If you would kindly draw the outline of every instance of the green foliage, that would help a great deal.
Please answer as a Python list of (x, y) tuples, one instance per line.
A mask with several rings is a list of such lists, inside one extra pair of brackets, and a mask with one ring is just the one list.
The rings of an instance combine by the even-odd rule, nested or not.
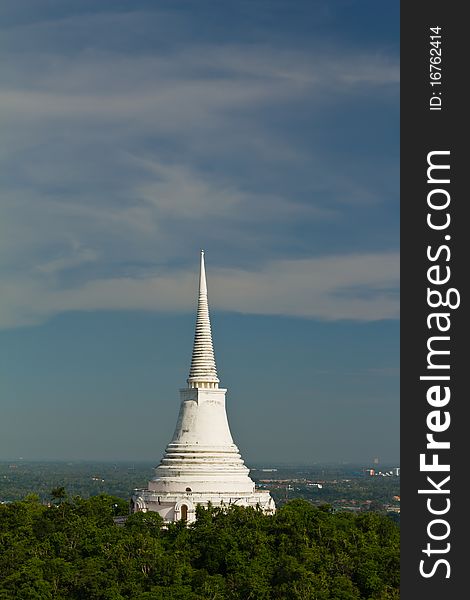
[(30, 495), (22, 501), (0, 506), (0, 599), (70, 600), (238, 600), (399, 600), (399, 530), (396, 524), (384, 515), (371, 512), (358, 514), (334, 512), (327, 506), (317, 508), (302, 500), (289, 501), (273, 516), (266, 516), (259, 511), (234, 506), (225, 512), (219, 508), (197, 509), (197, 521), (189, 526), (179, 522), (165, 526), (156, 513), (139, 513), (129, 516), (124, 526), (117, 526), (112, 518), (127, 511), (127, 504), (117, 498), (103, 494), (86, 499), (68, 496), (64, 490), (54, 490), (54, 501), (47, 505), (41, 504), (37, 496)]
[(59, 503), (66, 499), (67, 494), (66, 493), (65, 487), (61, 486), (54, 488), (51, 491), (51, 496), (52, 500), (58, 503)]

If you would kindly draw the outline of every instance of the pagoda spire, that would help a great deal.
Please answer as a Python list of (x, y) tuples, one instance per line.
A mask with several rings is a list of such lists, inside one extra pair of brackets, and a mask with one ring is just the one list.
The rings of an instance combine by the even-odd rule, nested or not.
[(196, 323), (194, 341), (191, 365), (189, 375), (187, 382), (190, 388), (218, 388), (219, 378), (218, 380), (213, 347), (208, 303), (204, 256), (204, 251), (201, 249), (200, 262), (199, 293)]
[(228, 509), (231, 505), (246, 506), (261, 508), (265, 514), (274, 514), (275, 503), (267, 490), (257, 490), (231, 434), (226, 411), (226, 389), (219, 387), (212, 341), (207, 294), (207, 287), (203, 251), (201, 251), (200, 262), (199, 290), (193, 352), (187, 387), (180, 390), (181, 403), (174, 434), (146, 489), (135, 490), (132, 499), (132, 511), (151, 511), (159, 513), (165, 523), (180, 521), (195, 522), (197, 506), (207, 507), (215, 505)]

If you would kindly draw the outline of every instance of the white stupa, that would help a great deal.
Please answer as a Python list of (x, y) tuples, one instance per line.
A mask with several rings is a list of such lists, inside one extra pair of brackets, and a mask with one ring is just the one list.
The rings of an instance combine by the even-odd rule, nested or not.
[(190, 522), (195, 520), (195, 509), (198, 504), (205, 507), (210, 503), (214, 506), (228, 506), (233, 505), (259, 507), (266, 513), (275, 512), (275, 504), (268, 491), (257, 490), (234, 442), (229, 427), (225, 405), (226, 389), (220, 389), (214, 355), (209, 314), (204, 259), (204, 252), (201, 250), (198, 306), (192, 358), (187, 388), (180, 390), (181, 405), (175, 432), (160, 463), (155, 470), (155, 476), (144, 490), (135, 490), (131, 503), (132, 511), (154, 511), (159, 513), (165, 521), (185, 520)]

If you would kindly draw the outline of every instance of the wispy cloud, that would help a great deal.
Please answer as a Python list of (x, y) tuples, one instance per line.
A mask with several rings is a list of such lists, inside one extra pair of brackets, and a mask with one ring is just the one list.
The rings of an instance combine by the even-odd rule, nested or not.
[[(215, 309), (255, 314), (294, 316), (327, 320), (349, 319), (369, 321), (398, 318), (398, 256), (394, 253), (338, 256), (300, 260), (285, 260), (272, 262), (255, 271), (216, 268), (208, 272), (211, 292), (211, 304)], [(196, 282), (195, 269), (175, 271), (147, 272), (142, 277), (122, 277), (87, 281), (80, 285), (62, 288), (51, 280), (12, 281), (7, 286), (0, 309), (0, 326), (4, 327), (37, 323), (52, 315), (67, 311), (88, 310), (120, 310), (189, 311), (194, 309)], [(48, 264), (45, 271), (51, 272), (62, 265)], [(76, 260), (90, 260), (88, 254), (84, 253)]]
[[(279, 47), (272, 43), (232, 42), (170, 41), (165, 33), (167, 20), (183, 18), (172, 12), (152, 17), (164, 41), (161, 50), (139, 48), (133, 52), (122, 51), (117, 31), (127, 27), (149, 31), (147, 14), (137, 11), (119, 14), (105, 11), (19, 24), (5, 31), (7, 65), (0, 75), (0, 119), (2, 123), (0, 228), (0, 268), (4, 290), (0, 304), (1, 326), (38, 322), (65, 310), (113, 309), (186, 310), (192, 306), (180, 298), (191, 296), (193, 272), (188, 264), (201, 244), (213, 249), (215, 302), (218, 309), (323, 318), (381, 319), (396, 316), (396, 255), (390, 242), (373, 248), (348, 241), (344, 231), (352, 216), (358, 227), (367, 227), (367, 210), (384, 202), (382, 192), (388, 187), (357, 176), (353, 161), (358, 153), (351, 151), (351, 166), (334, 158), (323, 140), (328, 139), (322, 119), (334, 103), (363, 102), (396, 92), (399, 62), (382, 50), (371, 53), (344, 48), (319, 53), (313, 48)], [(308, 112), (310, 132), (304, 133), (297, 115)], [(106, 43), (91, 46), (89, 40), (101, 40), (106, 30)], [(335, 234), (343, 245), (339, 251), (332, 242)], [(182, 20), (177, 29), (181, 33), (190, 25)], [(339, 229), (333, 235), (323, 233), (334, 225)], [(370, 152), (362, 159), (368, 166)], [(164, 274), (171, 266), (176, 274)]]

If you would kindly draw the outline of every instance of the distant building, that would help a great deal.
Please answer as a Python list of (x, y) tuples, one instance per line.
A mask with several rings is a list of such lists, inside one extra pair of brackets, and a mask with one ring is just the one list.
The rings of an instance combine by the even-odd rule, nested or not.
[(198, 306), (192, 360), (186, 388), (180, 390), (181, 406), (175, 432), (155, 473), (155, 477), (149, 483), (147, 489), (135, 490), (131, 500), (132, 511), (156, 511), (168, 522), (182, 520), (190, 522), (195, 520), (195, 511), (197, 504), (205, 507), (209, 504), (226, 507), (231, 505), (259, 507), (266, 513), (273, 513), (276, 508), (268, 490), (257, 490), (231, 436), (225, 406), (226, 389), (220, 389), (214, 356), (208, 304), (204, 257), (201, 251)]

